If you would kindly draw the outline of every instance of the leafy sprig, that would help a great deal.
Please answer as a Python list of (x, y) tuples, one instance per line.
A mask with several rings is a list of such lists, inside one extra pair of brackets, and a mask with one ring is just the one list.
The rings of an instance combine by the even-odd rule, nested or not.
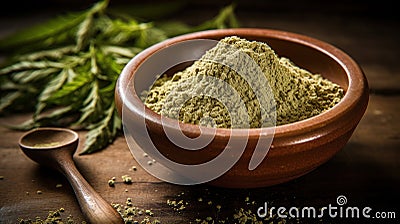
[(19, 111), (23, 110), (33, 111), (32, 119), (11, 128), (26, 130), (41, 126), (66, 126), (71, 128), (88, 130), (84, 148), (80, 154), (92, 153), (104, 148), (110, 144), (120, 132), (122, 125), (114, 104), (114, 90), (116, 81), (125, 64), (138, 53), (149, 46), (173, 36), (196, 31), (238, 26), (233, 10), (233, 5), (223, 8), (216, 17), (197, 26), (192, 27), (180, 22), (142, 22), (127, 15), (108, 10), (108, 0), (104, 0), (95, 4), (89, 9), (85, 11), (61, 16), (45, 23), (19, 32), (0, 41), (0, 51), (9, 54), (11, 59), (8, 64), (0, 69), (0, 113), (5, 114), (14, 110)]

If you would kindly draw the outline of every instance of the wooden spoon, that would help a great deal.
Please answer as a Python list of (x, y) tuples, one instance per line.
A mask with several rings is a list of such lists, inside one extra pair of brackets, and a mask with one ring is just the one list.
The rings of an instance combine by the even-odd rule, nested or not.
[(73, 189), (82, 211), (88, 222), (95, 224), (98, 223), (124, 223), (123, 219), (117, 211), (95, 191), (79, 172), (74, 163), (73, 156), (77, 148), (79, 140), (78, 134), (72, 130), (61, 128), (37, 128), (26, 133), (20, 138), (19, 145), (22, 150), (29, 158), (38, 163), (55, 169), (61, 172), (67, 178)]

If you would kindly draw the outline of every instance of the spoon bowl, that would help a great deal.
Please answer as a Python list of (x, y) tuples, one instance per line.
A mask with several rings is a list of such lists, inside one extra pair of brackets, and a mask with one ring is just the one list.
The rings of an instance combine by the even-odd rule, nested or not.
[(77, 133), (73, 131), (68, 129), (56, 128), (38, 128), (33, 130), (26, 133), (20, 138), (19, 145), (22, 150), (29, 158), (38, 163), (45, 166), (61, 171), (59, 164), (60, 160), (70, 157), (71, 159), (77, 148), (79, 141), (79, 137)]
[(91, 223), (124, 223), (123, 219), (116, 210), (95, 191), (79, 172), (74, 163), (73, 156), (77, 148), (79, 141), (79, 137), (77, 133), (69, 129), (59, 128), (51, 128), (45, 127), (31, 130), (24, 134), (19, 141), (19, 146), (25, 155), (34, 161), (40, 164), (54, 169), (59, 171), (67, 178), (73, 189), (84, 216)]

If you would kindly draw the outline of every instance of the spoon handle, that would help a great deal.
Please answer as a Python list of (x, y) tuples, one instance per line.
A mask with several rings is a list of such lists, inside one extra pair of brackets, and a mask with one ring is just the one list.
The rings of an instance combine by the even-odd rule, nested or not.
[(94, 224), (101, 223), (124, 223), (123, 219), (117, 211), (94, 190), (91, 186), (84, 178), (77, 169), (72, 159), (64, 159), (59, 165), (60, 170), (66, 177), (69, 181), (75, 193), (77, 199), (79, 203), (81, 209), (83, 213), (90, 223)]

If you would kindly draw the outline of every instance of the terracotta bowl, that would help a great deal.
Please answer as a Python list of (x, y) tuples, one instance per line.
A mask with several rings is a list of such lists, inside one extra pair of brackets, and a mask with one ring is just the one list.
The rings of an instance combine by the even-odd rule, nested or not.
[[(332, 45), (310, 37), (293, 33), (275, 30), (246, 28), (237, 29), (225, 29), (204, 31), (180, 36), (166, 40), (143, 51), (131, 60), (125, 67), (118, 80), (115, 92), (115, 99), (118, 110), (121, 116), (125, 104), (126, 94), (132, 94), (129, 101), (131, 114), (145, 120), (148, 132), (158, 150), (172, 160), (186, 164), (197, 164), (211, 159), (221, 153), (230, 138), (238, 140), (242, 139), (246, 132), (250, 134), (244, 152), (238, 162), (223, 175), (208, 183), (217, 186), (235, 188), (249, 188), (271, 186), (289, 181), (306, 174), (326, 162), (345, 146), (366, 110), (369, 98), (367, 81), (360, 67), (350, 56)], [(210, 128), (202, 129), (202, 134), (213, 134), (214, 138), (208, 146), (201, 150), (185, 150), (173, 144), (165, 135), (162, 125), (169, 125), (172, 119), (166, 119), (166, 123), (161, 124), (161, 116), (147, 108), (139, 98), (140, 93), (151, 85), (158, 74), (147, 74), (139, 71), (140, 66), (157, 52), (161, 52), (173, 44), (184, 41), (198, 39), (209, 39), (218, 40), (234, 35), (251, 40), (266, 42), (280, 56), (284, 56), (292, 60), (295, 64), (312, 72), (321, 74), (326, 78), (340, 85), (345, 91), (344, 98), (335, 106), (329, 110), (311, 118), (293, 123), (275, 127), (275, 134), (267, 156), (255, 170), (249, 170), (248, 165), (258, 139), (263, 129), (259, 128), (245, 130), (241, 129), (234, 129)], [(200, 129), (196, 125), (180, 123), (179, 127), (186, 136), (195, 137), (200, 135)], [(124, 90), (131, 84), (133, 89), (128, 93)], [(163, 59), (168, 60), (168, 58), (177, 56), (165, 54)], [(195, 52), (199, 49), (191, 49), (191, 52)]]

